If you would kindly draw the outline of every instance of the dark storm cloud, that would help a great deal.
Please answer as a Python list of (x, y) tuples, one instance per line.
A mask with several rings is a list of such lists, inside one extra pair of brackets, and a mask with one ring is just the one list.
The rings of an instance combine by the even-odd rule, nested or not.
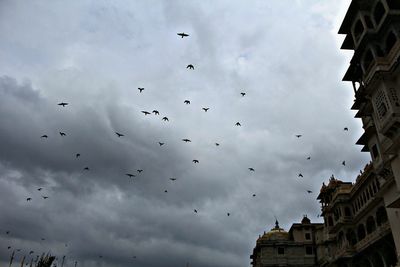
[[(85, 1), (68, 4), (54, 3), (24, 5), (16, 2), (1, 2), (0, 34), (7, 37), (0, 44), (0, 55), (5, 59), (0, 65), (0, 116), (0, 247), (21, 248), (18, 259), (29, 250), (65, 255), (70, 263), (77, 260), (84, 266), (130, 266), (134, 261), (139, 266), (177, 266), (189, 263), (193, 266), (244, 266), (249, 264), (249, 257), (258, 235), (272, 227), (275, 215), (286, 229), (306, 213), (315, 222), (319, 209), (316, 199), (321, 184), (333, 174), (344, 180), (353, 180), (368, 159), (354, 144), (360, 134), (360, 125), (349, 110), (351, 103), (351, 89), (340, 82), (346, 60), (335, 44), (338, 11), (337, 4), (308, 1), (288, 1), (243, 3), (227, 1), (190, 3), (186, 1), (144, 2), (111, 2)], [(6, 262), (10, 251), (0, 249), (0, 262)], [(162, 115), (143, 115), (141, 111), (158, 109)], [(180, 39), (176, 32), (189, 32), (189, 38)], [(187, 64), (193, 64), (196, 70), (186, 70)], [(67, 107), (57, 106), (61, 102), (69, 102)], [(130, 179), (125, 173), (132, 173), (138, 176)], [(183, 103), (184, 99), (192, 100), (190, 106)], [(191, 143), (182, 142), (183, 137), (191, 139)], [(350, 127), (350, 132), (344, 132), (342, 127)], [(126, 135), (119, 138), (115, 131)], [(211, 108), (206, 114), (202, 107)], [(166, 115), (170, 122), (161, 121)], [(243, 127), (234, 126), (239, 120)], [(145, 87), (141, 94), (137, 87)]]

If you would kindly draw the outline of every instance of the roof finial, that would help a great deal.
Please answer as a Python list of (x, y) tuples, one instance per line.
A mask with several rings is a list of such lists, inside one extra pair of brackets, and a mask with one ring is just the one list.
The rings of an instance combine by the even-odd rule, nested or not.
[(279, 228), (279, 223), (275, 215), (274, 216), (276, 221), (275, 224), (275, 229), (279, 229), (280, 227)]

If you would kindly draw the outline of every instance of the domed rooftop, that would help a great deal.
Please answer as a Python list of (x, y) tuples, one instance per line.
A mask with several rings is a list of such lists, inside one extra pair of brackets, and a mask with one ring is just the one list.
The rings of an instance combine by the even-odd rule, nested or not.
[(276, 219), (275, 226), (276, 227), (272, 228), (269, 232), (264, 232), (264, 234), (257, 239), (257, 243), (264, 241), (269, 241), (284, 240), (288, 240), (289, 238), (289, 234), (284, 229), (279, 227), (279, 223)]

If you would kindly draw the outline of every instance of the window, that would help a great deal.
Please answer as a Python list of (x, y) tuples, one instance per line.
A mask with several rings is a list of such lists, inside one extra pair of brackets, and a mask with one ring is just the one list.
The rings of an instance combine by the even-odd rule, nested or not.
[(313, 247), (309, 246), (306, 246), (306, 255), (313, 255)]
[(311, 234), (309, 233), (305, 233), (305, 239), (307, 240), (311, 240)]
[(382, 2), (379, 1), (375, 7), (373, 15), (377, 26), (378, 25), (379, 25), (385, 13), (385, 9), (382, 3)]
[(345, 212), (345, 216), (351, 216), (351, 212), (349, 207), (345, 207), (344, 212)]
[(392, 48), (395, 44), (397, 40), (396, 36), (391, 30), (386, 39), (385, 45), (386, 47), (386, 53), (389, 53), (390, 52)]
[(278, 247), (278, 254), (281, 255), (285, 254), (285, 249), (282, 247)]
[(366, 232), (365, 234), (365, 229), (363, 224), (360, 224), (357, 229), (358, 240), (361, 240), (365, 238)]
[(374, 160), (375, 159), (379, 156), (378, 148), (377, 150), (377, 146), (378, 145), (374, 144), (371, 149), (372, 155)]
[(371, 216), (370, 215), (367, 219), (366, 224), (366, 230), (368, 234), (373, 233), (371, 232), (375, 231), (376, 227), (374, 218)]

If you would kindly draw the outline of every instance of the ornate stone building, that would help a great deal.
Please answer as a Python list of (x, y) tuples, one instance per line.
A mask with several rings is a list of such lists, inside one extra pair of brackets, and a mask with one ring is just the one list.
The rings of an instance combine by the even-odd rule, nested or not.
[(251, 264), (255, 267), (289, 266), (313, 267), (318, 266), (316, 251), (316, 238), (315, 236), (318, 228), (322, 228), (323, 224), (319, 223), (311, 223), (307, 217), (303, 217), (301, 223), (293, 224), (288, 233), (279, 227), (278, 221), (276, 221), (275, 227), (258, 238), (253, 253), (250, 257), (252, 260)]
[[(310, 224), (312, 239), (309, 244), (299, 239), (299, 230), (304, 231), (304, 224), (293, 224), (288, 234), (278, 226), (258, 239), (251, 258), (253, 266), (318, 266), (341, 267), (400, 267), (400, 99), (400, 0), (352, 0), (338, 33), (346, 35), (341, 49), (355, 50), (343, 80), (352, 82), (355, 98), (352, 109), (357, 111), (355, 118), (361, 118), (364, 132), (356, 143), (363, 146), (362, 151), (371, 153), (372, 161), (364, 169), (354, 183), (340, 181), (332, 176), (327, 185), (323, 184), (319, 196), (324, 224)], [(312, 246), (313, 257), (307, 258), (306, 246)]]

